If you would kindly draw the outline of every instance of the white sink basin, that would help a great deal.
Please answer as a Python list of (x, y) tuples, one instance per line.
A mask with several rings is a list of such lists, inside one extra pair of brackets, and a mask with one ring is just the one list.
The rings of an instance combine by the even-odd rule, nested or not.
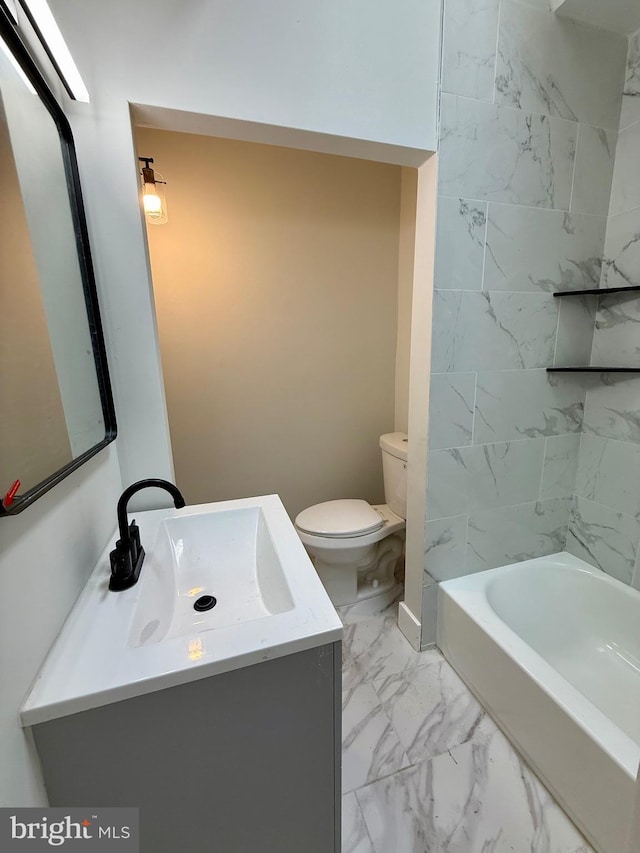
[[(49, 654), (20, 713), (23, 725), (35, 724), (340, 640), (343, 627), (277, 495), (183, 508), (134, 513), (146, 555), (138, 584), (124, 591), (113, 592), (108, 589), (110, 572), (109, 551), (115, 546), (116, 532), (110, 540)], [(193, 606), (202, 596), (213, 596), (217, 601), (213, 608), (199, 613)]]
[[(161, 520), (153, 545), (145, 558), (141, 575), (142, 593), (135, 612), (129, 642), (133, 647), (158, 642), (164, 639), (218, 629), (231, 625), (269, 617), (292, 609), (294, 605), (279, 556), (273, 543), (261, 506), (252, 506), (243, 508), (183, 514)], [(216, 603), (207, 611), (195, 610), (196, 602), (211, 603), (214, 598)]]

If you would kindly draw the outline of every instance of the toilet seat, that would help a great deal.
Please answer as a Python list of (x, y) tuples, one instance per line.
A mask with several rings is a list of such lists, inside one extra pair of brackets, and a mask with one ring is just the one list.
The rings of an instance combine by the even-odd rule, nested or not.
[(344, 539), (371, 534), (381, 529), (384, 523), (382, 516), (369, 504), (365, 501), (360, 499), (344, 499), (324, 502), (305, 509), (295, 518), (295, 524), (299, 531), (314, 536), (332, 539)]
[(311, 534), (302, 530), (296, 522), (296, 530), (304, 545), (313, 548), (321, 548), (327, 551), (338, 551), (348, 549), (362, 549), (381, 541), (390, 535), (404, 530), (406, 526), (405, 520), (396, 515), (387, 505), (377, 505), (370, 508), (377, 512), (382, 520), (382, 526), (368, 533), (349, 536), (329, 536), (318, 534)]

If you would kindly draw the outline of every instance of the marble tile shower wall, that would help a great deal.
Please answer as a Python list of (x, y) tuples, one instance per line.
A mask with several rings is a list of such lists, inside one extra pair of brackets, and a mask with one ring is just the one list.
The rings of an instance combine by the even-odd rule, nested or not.
[[(589, 388), (586, 396), (583, 433), (580, 449), (574, 502), (568, 530), (567, 546), (569, 550), (625, 582), (640, 586), (640, 378), (608, 374)], [(640, 38), (639, 32), (630, 38), (603, 262), (601, 287), (622, 287), (640, 284)], [(624, 297), (601, 297), (598, 302), (591, 356), (591, 364), (640, 364), (640, 300), (632, 294)]]
[(563, 549), (565, 545), (577, 467), (587, 387), (583, 379), (545, 373), (551, 363), (579, 363), (590, 356), (595, 308), (585, 300), (556, 300), (552, 291), (599, 286), (627, 53), (627, 39), (554, 16), (547, 0), (445, 0), (435, 287), (434, 300), (425, 569), (423, 599), (423, 643), (434, 640), (432, 620), (438, 581)]

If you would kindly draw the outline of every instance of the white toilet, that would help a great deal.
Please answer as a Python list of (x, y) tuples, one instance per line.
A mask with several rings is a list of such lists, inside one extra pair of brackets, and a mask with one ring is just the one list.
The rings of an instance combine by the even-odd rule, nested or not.
[(384, 487), (386, 504), (373, 506), (363, 500), (335, 500), (321, 503), (303, 510), (295, 519), (296, 529), (306, 549), (311, 556), (318, 574), (335, 606), (360, 603), (363, 613), (373, 613), (383, 609), (392, 601), (397, 592), (394, 571), (403, 550), (406, 504), (407, 435), (397, 432), (382, 435), (379, 442), (382, 452)]

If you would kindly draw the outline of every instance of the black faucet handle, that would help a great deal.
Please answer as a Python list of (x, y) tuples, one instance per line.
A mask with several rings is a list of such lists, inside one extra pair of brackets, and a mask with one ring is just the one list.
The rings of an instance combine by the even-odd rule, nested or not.
[(128, 547), (123, 547), (123, 543), (120, 538), (116, 543), (116, 547), (110, 553), (111, 574), (110, 583), (110, 589), (121, 589), (126, 588), (126, 584), (133, 574), (133, 569), (132, 556)]
[(108, 588), (113, 591), (121, 591), (129, 588), (137, 583), (145, 554), (144, 549), (140, 544), (135, 560), (133, 558), (131, 540), (124, 543), (119, 539), (114, 550), (110, 551), (111, 575)]
[(129, 534), (131, 555), (132, 564), (135, 566), (138, 559), (138, 556), (141, 549), (141, 544), (139, 528), (134, 519), (129, 526), (128, 530)]

